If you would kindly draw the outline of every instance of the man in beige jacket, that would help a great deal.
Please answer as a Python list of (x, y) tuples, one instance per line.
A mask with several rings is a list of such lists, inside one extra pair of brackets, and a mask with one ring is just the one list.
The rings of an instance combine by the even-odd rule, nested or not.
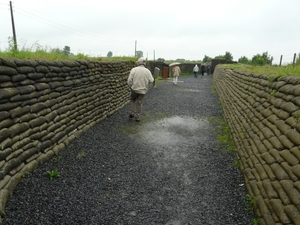
[(145, 67), (146, 65), (145, 59), (142, 57), (140, 58), (139, 58), (137, 62), (137, 66), (132, 69), (131, 70), (127, 81), (128, 85), (131, 90), (130, 109), (130, 113), (129, 118), (133, 119), (134, 117), (137, 122), (141, 121), (140, 120), (140, 117), (142, 109), (142, 105), (144, 97), (148, 90), (151, 86), (154, 80), (154, 79), (150, 71), (150, 70)]

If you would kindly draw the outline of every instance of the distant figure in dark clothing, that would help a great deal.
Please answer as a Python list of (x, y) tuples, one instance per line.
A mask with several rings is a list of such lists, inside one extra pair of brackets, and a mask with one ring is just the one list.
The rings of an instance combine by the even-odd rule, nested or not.
[(201, 68), (201, 74), (203, 78), (205, 71), (205, 65), (202, 64), (200, 68)]
[(209, 63), (207, 66), (207, 75), (211, 75), (210, 74), (211, 65)]

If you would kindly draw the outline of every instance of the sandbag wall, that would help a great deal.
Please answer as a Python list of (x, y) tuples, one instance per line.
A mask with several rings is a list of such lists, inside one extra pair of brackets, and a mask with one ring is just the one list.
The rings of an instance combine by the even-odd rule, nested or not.
[(12, 194), (16, 186), (22, 178), (63, 149), (73, 140), (83, 132), (114, 113), (128, 103), (130, 93), (126, 83), (130, 69), (134, 66), (131, 62), (124, 61), (112, 62), (88, 61), (83, 60), (77, 61), (51, 61), (10, 59), (0, 58), (0, 216), (4, 215), (7, 198)]
[(300, 121), (300, 76), (296, 77), (276, 77), (268, 75), (246, 73), (224, 68), (219, 64), (215, 70), (213, 77), (213, 82), (223, 108), (224, 117), (230, 128), (236, 147), (237, 157), (240, 163), (241, 170), (243, 171), (249, 194), (253, 199), (254, 209), (260, 225), (269, 224), (300, 224)]

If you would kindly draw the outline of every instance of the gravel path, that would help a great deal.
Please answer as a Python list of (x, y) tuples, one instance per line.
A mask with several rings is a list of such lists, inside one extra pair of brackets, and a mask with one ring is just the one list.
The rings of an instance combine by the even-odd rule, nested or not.
[[(140, 124), (128, 119), (129, 105), (94, 127), (73, 142), (71, 146), (60, 153), (58, 157), (44, 164), (26, 178), (22, 180), (6, 204), (6, 215), (3, 219), (3, 225), (36, 224), (44, 225), (157, 225), (251, 225), (254, 218), (253, 212), (247, 210), (246, 190), (241, 172), (231, 164), (235, 157), (219, 147), (215, 133), (215, 124), (211, 122), (213, 118), (222, 118), (217, 95), (213, 93), (212, 82), (212, 75), (196, 78), (192, 76), (180, 76), (178, 85), (173, 85), (170, 80), (157, 82), (157, 87), (150, 90), (147, 95), (143, 107), (143, 113)], [(50, 181), (46, 171), (59, 171), (59, 177)]]

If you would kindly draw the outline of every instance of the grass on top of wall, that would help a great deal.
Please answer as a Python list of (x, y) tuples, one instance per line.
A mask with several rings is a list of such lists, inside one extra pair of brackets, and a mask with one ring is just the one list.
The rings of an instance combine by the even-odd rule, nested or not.
[(259, 74), (263, 74), (279, 76), (300, 76), (300, 64), (292, 65), (279, 66), (277, 65), (272, 66), (268, 65), (262, 66), (255, 66), (243, 64), (238, 64), (240, 63), (236, 64), (222, 64), (222, 67), (225, 68), (229, 68), (245, 72), (255, 73)]
[(13, 59), (15, 58), (22, 59), (43, 60), (86, 60), (107, 61), (116, 61), (121, 60), (136, 62), (137, 58), (137, 57), (118, 56), (108, 57), (92, 57), (82, 53), (79, 53), (75, 55), (73, 54), (64, 54), (62, 50), (55, 49), (44, 47), (39, 47), (35, 49), (31, 48), (27, 48), (23, 47), (23, 48), (16, 50), (8, 50), (2, 51), (0, 48), (0, 57), (5, 58)]

